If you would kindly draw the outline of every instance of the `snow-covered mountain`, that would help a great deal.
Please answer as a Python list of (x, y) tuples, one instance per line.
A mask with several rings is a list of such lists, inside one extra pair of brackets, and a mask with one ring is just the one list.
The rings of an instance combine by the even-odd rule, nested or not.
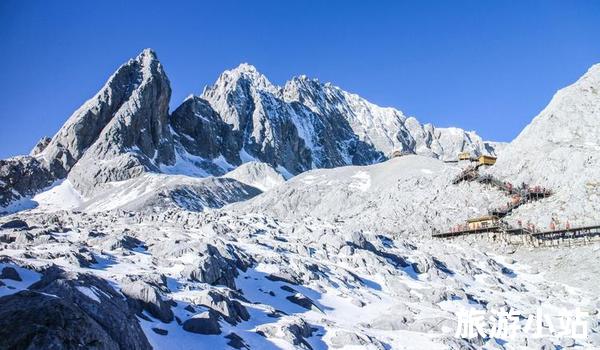
[[(479, 153), (501, 152), (497, 165), (486, 170), (501, 179), (545, 185), (554, 192), (550, 198), (521, 206), (505, 220), (525, 219), (543, 227), (551, 218), (566, 218), (573, 226), (600, 222), (598, 142), (600, 107), (600, 66), (595, 66), (575, 84), (560, 91), (545, 110), (508, 146), (483, 141), (472, 132), (423, 124), (393, 108), (382, 108), (334, 86), (303, 77), (294, 78), (279, 88), (247, 63), (225, 72), (199, 96), (190, 96), (169, 115), (170, 86), (163, 68), (151, 49), (145, 52), (121, 66), (98, 93), (74, 113), (54, 137), (41, 139), (29, 155), (0, 161), (0, 206), (16, 213), (0, 216), (0, 348), (52, 348), (153, 349), (525, 349), (599, 348), (598, 297), (598, 244), (575, 248), (532, 249), (472, 238), (439, 241), (429, 236), (506, 203), (510, 197), (493, 187), (474, 182), (452, 183), (464, 164), (444, 162), (464, 150)], [(517, 336), (461, 338), (454, 336), (463, 309), (471, 307), (490, 314), (502, 307), (517, 312)], [(544, 305), (551, 311), (580, 309), (589, 317), (589, 336), (576, 339), (563, 336), (545, 326), (543, 338), (522, 331), (528, 318)], [(385, 159), (394, 150), (404, 151), (401, 157)], [(494, 320), (485, 318), (487, 328)]]
[(346, 165), (367, 165), (385, 160), (395, 149), (442, 159), (454, 159), (459, 151), (468, 150), (473, 153), (495, 153), (492, 144), (484, 142), (474, 133), (455, 128), (436, 128), (429, 124), (424, 125), (392, 108), (382, 108), (332, 85), (303, 77), (294, 78), (281, 87), (272, 84), (251, 65), (245, 64), (225, 72), (199, 96), (190, 96), (169, 115), (168, 107), (171, 93), (169, 80), (155, 53), (149, 48), (120, 67), (97, 94), (81, 106), (67, 121), (54, 137), (41, 139), (29, 155), (0, 161), (0, 205), (5, 206), (17, 199), (33, 195), (58, 180), (68, 179), (75, 189), (85, 196), (92, 197), (107, 188), (106, 183), (129, 180), (148, 172), (202, 177), (222, 175), (248, 161), (258, 161), (268, 164), (287, 177), (315, 168), (329, 168)]
[(600, 207), (600, 63), (593, 66), (579, 79), (573, 84), (558, 91), (544, 110), (520, 133), (518, 137), (502, 150), (502, 155), (491, 171), (495, 175), (517, 183), (524, 182), (549, 188), (556, 193), (543, 204), (539, 203), (519, 209), (513, 217), (524, 221), (529, 220), (547, 227), (552, 220), (563, 223), (598, 224)]
[(600, 63), (593, 66), (579, 79), (573, 84), (558, 91), (549, 103), (518, 136), (517, 138), (505, 147), (494, 169), (498, 174), (511, 177), (514, 181), (543, 182), (552, 187), (571, 184), (577, 178), (594, 176), (597, 172), (600, 156)]
[[(359, 140), (387, 156), (394, 151), (424, 155), (445, 160), (455, 160), (459, 152), (468, 151), (474, 155), (483, 154), (496, 154), (492, 143), (485, 142), (474, 132), (467, 132), (458, 128), (436, 128), (430, 124), (421, 124), (413, 117), (407, 117), (399, 110), (388, 107), (384, 108), (371, 103), (357, 95), (349, 93), (329, 83), (323, 84), (317, 80), (309, 79), (305, 76), (301, 76), (288, 81), (285, 85), (282, 92), (285, 101), (301, 103), (323, 118), (337, 118), (334, 123), (343, 125), (345, 120)], [(365, 163), (353, 162), (352, 164), (360, 165)]]

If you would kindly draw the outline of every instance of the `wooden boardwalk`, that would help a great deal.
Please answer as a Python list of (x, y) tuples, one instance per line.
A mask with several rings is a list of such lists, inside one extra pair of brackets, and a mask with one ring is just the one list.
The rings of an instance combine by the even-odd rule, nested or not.
[(551, 230), (553, 231), (535, 232), (531, 234), (531, 235), (539, 240), (572, 239), (586, 237), (600, 236), (600, 225), (593, 226), (588, 226), (578, 227), (567, 229)]
[(586, 238), (600, 237), (600, 225), (585, 226), (545, 231), (533, 231), (524, 227), (510, 227), (503, 225), (498, 225), (485, 228), (475, 229), (471, 229), (439, 233), (433, 233), (431, 237), (438, 238), (444, 238), (449, 239), (464, 236), (480, 234), (490, 232), (494, 232), (504, 234), (515, 237), (525, 237), (541, 243), (561, 240), (568, 241)]
[(448, 232), (434, 233), (433, 232), (432, 237), (437, 238), (453, 238), (459, 236), (473, 234), (489, 232), (497, 232), (501, 230), (501, 226), (492, 226), (488, 227), (475, 229), (471, 229), (452, 231)]
[[(561, 240), (574, 241), (580, 238), (600, 237), (600, 225), (559, 229), (547, 231), (536, 231), (535, 228), (517, 227), (509, 227), (504, 221), (499, 221), (499, 224), (487, 227), (480, 227), (475, 229), (456, 229), (446, 232), (433, 232), (431, 237), (438, 238), (453, 238), (461, 236), (488, 233), (498, 233), (502, 239), (513, 242), (522, 242), (527, 244), (532, 243), (536, 246), (543, 246), (547, 242), (554, 243)], [(512, 213), (512, 211), (524, 204), (542, 199), (552, 195), (552, 191), (540, 186), (530, 186), (524, 183), (517, 187), (508, 182), (502, 181), (490, 175), (480, 175), (478, 170), (479, 165), (467, 167), (453, 179), (453, 184), (457, 184), (463, 181), (476, 181), (482, 184), (490, 185), (511, 196), (511, 200), (506, 205), (499, 208), (492, 209), (488, 211), (489, 215), (501, 219)], [(583, 242), (588, 242), (584, 238)]]
[(508, 215), (514, 210), (524, 204), (551, 196), (551, 191), (540, 186), (530, 186), (524, 183), (520, 187), (514, 186), (508, 182), (502, 181), (490, 175), (480, 175), (478, 170), (479, 165), (466, 167), (453, 181), (453, 184), (457, 184), (463, 181), (475, 181), (484, 184), (490, 185), (511, 196), (513, 199), (504, 206), (489, 210), (487, 215), (495, 216), (499, 218), (503, 218)]

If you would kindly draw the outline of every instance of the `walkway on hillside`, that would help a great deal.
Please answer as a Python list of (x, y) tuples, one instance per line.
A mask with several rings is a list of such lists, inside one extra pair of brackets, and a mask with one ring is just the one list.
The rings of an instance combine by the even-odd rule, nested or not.
[(586, 226), (545, 231), (536, 231), (524, 227), (514, 228), (503, 225), (499, 225), (497, 226), (490, 227), (474, 230), (466, 230), (453, 232), (437, 233), (432, 234), (432, 237), (437, 238), (453, 238), (461, 236), (480, 233), (493, 232), (508, 234), (512, 236), (526, 236), (540, 242), (544, 242), (566, 240), (574, 240), (584, 238), (600, 237), (600, 225)]
[(511, 201), (504, 206), (494, 209), (489, 210), (487, 214), (501, 218), (507, 216), (515, 209), (524, 204), (550, 196), (553, 193), (548, 189), (538, 186), (530, 186), (524, 183), (519, 187), (515, 186), (511, 182), (502, 181), (488, 174), (484, 175), (480, 175), (478, 169), (480, 165), (466, 167), (453, 181), (453, 184), (457, 184), (463, 181), (474, 181), (493, 186), (511, 196)]

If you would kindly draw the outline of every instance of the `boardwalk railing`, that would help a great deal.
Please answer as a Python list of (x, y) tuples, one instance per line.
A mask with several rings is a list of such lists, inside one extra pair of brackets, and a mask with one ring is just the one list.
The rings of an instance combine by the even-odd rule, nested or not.
[(568, 238), (566, 239), (585, 237), (600, 236), (600, 225), (596, 225), (594, 226), (590, 226), (578, 227), (567, 229), (563, 229), (541, 232), (537, 232), (532, 234), (532, 236), (540, 240), (553, 240), (563, 238)]
[(440, 238), (450, 238), (464, 235), (481, 233), (488, 232), (497, 232), (502, 228), (499, 226), (492, 226), (488, 227), (484, 227), (475, 229), (470, 229), (458, 230), (446, 232), (434, 232), (431, 237)]
[(489, 210), (487, 214), (501, 218), (502, 218), (508, 215), (515, 209), (522, 205), (532, 201), (539, 200), (549, 196), (553, 193), (549, 190), (540, 186), (530, 186), (524, 183), (519, 187), (517, 187), (508, 182), (502, 181), (489, 174), (480, 175), (478, 171), (478, 166), (469, 166), (462, 171), (453, 181), (453, 184), (457, 184), (463, 181), (476, 181), (483, 184), (488, 184), (495, 187), (513, 197), (513, 201), (507, 203), (507, 205), (502, 207)]
[(595, 225), (544, 231), (540, 232), (531, 230), (525, 227), (520, 227), (516, 228), (500, 224), (501, 225), (475, 229), (470, 229), (439, 233), (433, 233), (431, 237), (438, 238), (454, 238), (460, 236), (490, 232), (494, 232), (506, 234), (517, 237), (529, 237), (532, 239), (543, 242), (546, 241), (556, 241), (561, 239), (566, 240), (574, 240), (582, 238), (600, 237), (600, 225)]

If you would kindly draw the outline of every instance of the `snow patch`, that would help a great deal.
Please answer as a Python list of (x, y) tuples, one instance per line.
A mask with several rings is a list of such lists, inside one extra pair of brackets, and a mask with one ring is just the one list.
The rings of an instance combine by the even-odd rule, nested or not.
[(99, 303), (101, 302), (101, 301), (98, 296), (90, 287), (82, 286), (76, 286), (76, 289), (83, 294), (89, 298)]
[(371, 186), (371, 177), (367, 172), (363, 171), (360, 171), (351, 177), (352, 181), (348, 187), (353, 190), (358, 190), (364, 192), (366, 192)]
[(51, 188), (34, 196), (32, 200), (38, 203), (38, 209), (42, 209), (51, 211), (60, 210), (69, 210), (77, 208), (85, 201), (84, 197), (76, 190), (68, 179), (60, 180)]

